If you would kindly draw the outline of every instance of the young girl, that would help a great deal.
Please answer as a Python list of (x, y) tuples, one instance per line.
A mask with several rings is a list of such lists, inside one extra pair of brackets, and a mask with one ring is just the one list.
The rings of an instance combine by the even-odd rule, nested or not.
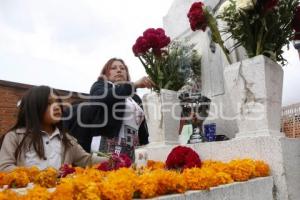
[(62, 164), (71, 164), (83, 167), (87, 165), (101, 162), (108, 159), (91, 155), (82, 149), (82, 148), (73, 137), (63, 131), (61, 123), (62, 107), (58, 104), (61, 102), (58, 98), (58, 93), (52, 89), (46, 86), (39, 86), (31, 88), (26, 95), (22, 98), (16, 124), (9, 132), (5, 134), (0, 142), (1, 147), (0, 152), (0, 171), (9, 171), (18, 166), (36, 166), (41, 169), (52, 167), (59, 169)]

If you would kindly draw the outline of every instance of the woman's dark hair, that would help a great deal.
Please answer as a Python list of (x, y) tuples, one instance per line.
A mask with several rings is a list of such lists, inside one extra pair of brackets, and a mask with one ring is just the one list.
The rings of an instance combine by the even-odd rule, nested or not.
[(123, 60), (119, 58), (112, 58), (108, 60), (102, 69), (99, 78), (98, 76), (98, 80), (104, 80), (106, 76), (107, 78), (108, 74), (108, 73), (114, 61), (118, 61), (122, 63), (124, 66), (126, 70), (127, 74), (127, 80), (125, 81), (129, 81), (131, 80), (130, 78), (129, 71), (127, 66)]
[[(10, 131), (14, 131), (20, 128), (25, 128), (24, 137), (21, 142), (18, 146), (15, 153), (16, 158), (20, 156), (21, 151), (29, 147), (33, 146), (33, 147), (40, 159), (46, 159), (45, 154), (42, 137), (41, 126), (45, 112), (46, 112), (49, 104), (49, 94), (54, 95), (59, 103), (62, 103), (61, 99), (58, 99), (59, 95), (57, 91), (47, 86), (37, 86), (30, 89), (23, 97), (20, 104), (16, 124), (12, 127)], [(62, 142), (66, 149), (70, 147), (71, 143), (62, 127), (62, 123), (61, 121), (54, 125), (54, 126), (58, 128), (63, 137), (62, 138)], [(3, 135), (0, 145), (2, 144), (4, 137)], [(63, 109), (61, 105), (59, 106)]]

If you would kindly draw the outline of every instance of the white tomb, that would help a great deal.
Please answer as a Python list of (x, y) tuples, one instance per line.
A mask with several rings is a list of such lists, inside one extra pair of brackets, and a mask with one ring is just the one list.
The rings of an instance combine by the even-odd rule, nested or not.
[[(226, 135), (233, 139), (228, 141), (192, 144), (186, 145), (191, 147), (198, 152), (202, 160), (212, 159), (213, 160), (228, 161), (239, 158), (249, 158), (263, 160), (270, 165), (271, 171), (271, 177), (242, 183), (238, 183), (238, 187), (231, 185), (219, 187), (208, 192), (188, 192), (182, 195), (172, 195), (155, 198), (156, 199), (210, 199), (219, 200), (223, 199), (272, 200), (300, 200), (300, 139), (290, 139), (283, 136), (280, 132), (280, 122), (281, 98), (281, 89), (280, 84), (282, 76), (278, 75), (279, 79), (274, 82), (274, 78), (264, 74), (270, 71), (272, 76), (282, 69), (275, 66), (278, 70), (271, 67), (267, 66), (269, 61), (263, 57), (257, 57), (258, 60), (262, 60), (264, 71), (259, 74), (263, 76), (252, 75), (246, 70), (243, 73), (245, 80), (241, 79), (240, 68), (245, 69), (243, 65), (234, 69), (234, 64), (232, 69), (228, 70), (228, 64), (220, 49), (217, 44), (214, 52), (211, 48), (213, 45), (210, 40), (209, 31), (203, 32), (199, 31), (195, 32), (191, 31), (186, 15), (191, 5), (196, 0), (175, 0), (167, 14), (163, 19), (165, 32), (173, 39), (188, 39), (191, 43), (195, 43), (197, 48), (202, 56), (202, 80), (203, 94), (212, 99), (211, 116), (217, 116), (212, 121), (217, 123), (217, 133)], [(243, 102), (249, 103), (254, 100), (245, 91), (249, 89), (254, 93), (255, 100), (261, 94), (259, 101), (263, 107), (262, 112), (264, 117), (261, 122), (257, 121), (254, 123), (238, 120), (234, 118), (237, 115), (246, 116), (236, 104)], [(137, 164), (145, 164), (146, 159), (165, 161), (169, 153), (174, 146), (164, 143), (164, 145), (150, 145), (136, 150)], [(243, 50), (237, 50), (231, 54), (232, 60), (236, 62), (244, 58)], [(216, 10), (221, 1), (213, 0), (205, 0), (205, 4)], [(270, 98), (265, 98), (264, 94), (269, 93), (267, 89), (272, 89), (274, 83), (279, 84), (272, 93)], [(259, 79), (264, 86), (255, 85), (254, 79)], [(173, 135), (175, 134), (167, 131), (163, 135)]]

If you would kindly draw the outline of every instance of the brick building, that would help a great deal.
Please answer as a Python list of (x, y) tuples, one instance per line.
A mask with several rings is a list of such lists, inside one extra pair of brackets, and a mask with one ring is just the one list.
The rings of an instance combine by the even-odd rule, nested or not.
[(281, 126), (282, 132), (284, 132), (285, 133), (287, 137), (294, 138), (300, 138), (300, 103), (296, 104), (295, 104), (287, 106), (282, 108), (282, 113)]
[[(25, 93), (28, 89), (29, 89), (34, 86), (32, 85), (25, 84), (13, 82), (8, 81), (0, 80), (0, 135), (6, 132), (14, 125), (16, 117), (18, 110), (17, 105), (21, 98)], [(64, 90), (58, 90), (58, 92), (62, 95), (66, 96), (70, 94), (71, 94), (69, 98), (64, 99), (64, 101), (71, 102), (75, 101), (79, 101), (81, 100), (78, 96), (78, 92), (72, 92)]]

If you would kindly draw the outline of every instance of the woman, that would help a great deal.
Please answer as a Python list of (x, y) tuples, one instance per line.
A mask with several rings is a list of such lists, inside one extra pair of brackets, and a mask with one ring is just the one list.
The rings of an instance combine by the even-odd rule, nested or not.
[(153, 85), (151, 81), (146, 77), (144, 77), (135, 82), (130, 82), (130, 78), (127, 66), (122, 59), (112, 58), (105, 64), (97, 81), (92, 86), (90, 92), (90, 99), (89, 103), (79, 104), (73, 107), (73, 111), (80, 116), (80, 121), (76, 120), (73, 116), (73, 122), (67, 124), (71, 134), (76, 137), (85, 150), (90, 151), (90, 147), (93, 136), (102, 135), (101, 141), (100, 150), (117, 153), (125, 153), (134, 159), (134, 147), (138, 145), (144, 145), (148, 143), (148, 132), (141, 104), (142, 104), (141, 100), (135, 93), (136, 88), (151, 88)]

